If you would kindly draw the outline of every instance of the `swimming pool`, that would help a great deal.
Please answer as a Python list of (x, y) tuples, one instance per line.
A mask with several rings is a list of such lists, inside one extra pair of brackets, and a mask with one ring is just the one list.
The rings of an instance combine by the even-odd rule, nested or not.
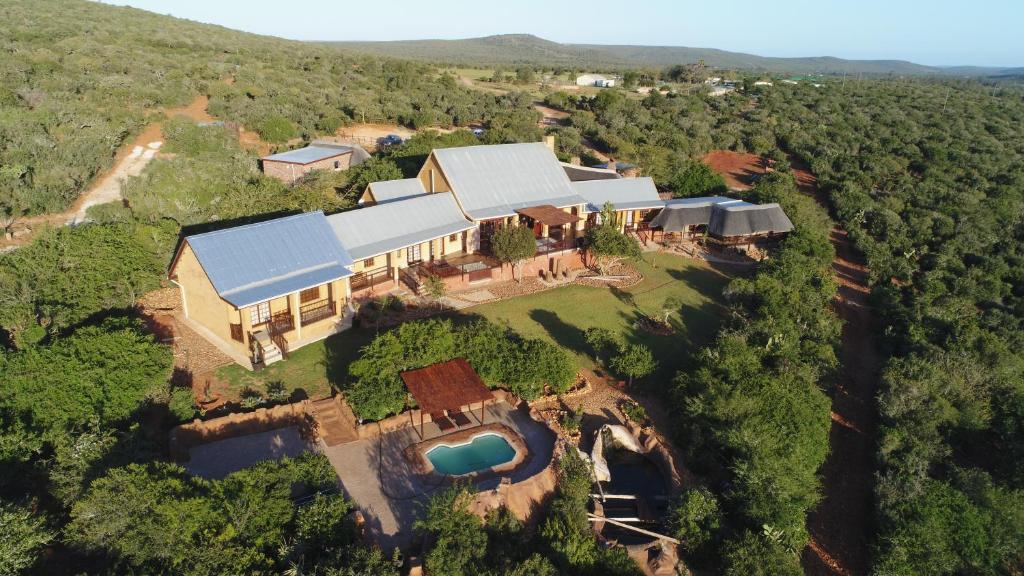
[(517, 453), (505, 437), (496, 433), (482, 433), (472, 438), (469, 442), (453, 445), (441, 444), (432, 448), (425, 453), (437, 473), (448, 475), (461, 475), (487, 469), (513, 460)]

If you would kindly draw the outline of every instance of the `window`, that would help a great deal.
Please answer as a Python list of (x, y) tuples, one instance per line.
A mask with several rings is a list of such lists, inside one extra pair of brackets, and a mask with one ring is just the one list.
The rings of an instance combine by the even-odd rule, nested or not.
[(300, 303), (304, 304), (310, 302), (317, 301), (320, 297), (320, 286), (315, 287), (303, 290), (300, 293)]
[(340, 160), (335, 160), (333, 164), (335, 170), (340, 170), (341, 166)]
[(371, 258), (364, 259), (362, 264), (364, 268), (369, 268), (375, 265), (375, 258), (371, 257)]
[(270, 311), (269, 302), (264, 302), (251, 307), (251, 323), (253, 327), (263, 324), (269, 321), (270, 317)]
[(449, 242), (456, 242), (458, 239), (458, 234), (451, 234), (448, 239)]
[(421, 260), (421, 246), (418, 244), (407, 248), (407, 262), (412, 263), (417, 262)]

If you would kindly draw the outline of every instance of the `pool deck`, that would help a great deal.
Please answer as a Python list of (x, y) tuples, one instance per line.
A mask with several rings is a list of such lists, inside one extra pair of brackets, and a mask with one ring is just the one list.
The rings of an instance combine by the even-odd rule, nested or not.
[[(412, 526), (431, 494), (446, 486), (446, 482), (431, 481), (414, 471), (404, 456), (404, 451), (409, 445), (422, 442), (417, 428), (405, 427), (373, 439), (366, 439), (336, 446), (321, 448), (337, 472), (346, 495), (355, 501), (366, 518), (368, 533), (387, 555), (395, 546), (408, 551), (415, 536)], [(528, 463), (507, 475), (515, 483), (529, 478), (544, 469), (550, 461), (554, 447), (554, 434), (544, 425), (531, 419), (527, 412), (515, 409), (506, 403), (499, 403), (486, 407), (486, 421), (504, 424), (522, 436), (532, 454)], [(500, 474), (474, 482), (476, 490), (488, 490), (496, 488), (502, 479)], [(431, 422), (425, 425), (424, 435), (428, 439), (442, 436), (440, 430)]]

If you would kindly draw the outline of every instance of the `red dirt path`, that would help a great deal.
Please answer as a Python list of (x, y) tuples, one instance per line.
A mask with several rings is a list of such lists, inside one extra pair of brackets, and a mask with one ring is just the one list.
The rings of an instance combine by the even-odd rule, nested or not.
[[(765, 159), (753, 154), (736, 152), (728, 150), (714, 150), (703, 156), (702, 161), (713, 170), (723, 176), (727, 186), (732, 189), (741, 190), (747, 190), (752, 187), (755, 177), (767, 172)], [(816, 193), (817, 187), (816, 179), (805, 164), (791, 157), (792, 171), (801, 190), (810, 194)]]
[[(802, 564), (807, 575), (853, 575), (868, 574), (870, 569), (870, 536), (872, 532), (874, 445), (876, 418), (874, 403), (881, 361), (872, 339), (878, 325), (867, 303), (868, 273), (863, 257), (854, 247), (845, 230), (836, 225), (829, 235), (837, 253), (832, 268), (840, 285), (834, 307), (844, 322), (841, 337), (842, 371), (832, 394), (832, 427), (830, 433), (830, 453), (820, 471), (823, 479), (823, 498), (817, 509), (808, 516), (808, 528), (812, 538), (802, 557)], [(822, 205), (826, 204), (807, 166), (791, 158), (791, 162), (801, 190), (814, 196)]]

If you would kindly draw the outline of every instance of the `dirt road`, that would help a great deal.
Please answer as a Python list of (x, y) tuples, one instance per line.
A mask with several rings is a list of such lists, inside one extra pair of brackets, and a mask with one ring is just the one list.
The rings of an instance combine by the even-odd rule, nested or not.
[[(808, 525), (812, 540), (801, 556), (805, 574), (850, 576), (870, 573), (869, 545), (872, 532), (872, 519), (876, 414), (874, 402), (882, 362), (873, 339), (878, 324), (867, 304), (868, 276), (863, 257), (852, 244), (845, 230), (835, 225), (830, 235), (836, 254), (832, 268), (840, 285), (834, 308), (844, 322), (841, 339), (842, 371), (832, 395), (832, 425), (830, 433), (830, 453), (821, 470), (823, 481), (823, 500), (809, 516)], [(794, 161), (793, 167), (802, 191), (814, 194), (816, 199), (826, 205), (806, 165)]]
[[(133, 140), (122, 145), (115, 154), (112, 167), (100, 175), (76, 200), (69, 208), (62, 212), (45, 214), (17, 220), (12, 229), (28, 231), (10, 239), (0, 237), (0, 249), (22, 245), (31, 240), (36, 230), (46, 226), (60, 226), (80, 223), (86, 220), (88, 207), (121, 199), (121, 183), (130, 176), (138, 175), (157, 154), (162, 145), (161, 121), (149, 123)], [(167, 118), (182, 114), (199, 122), (207, 122), (213, 120), (206, 111), (208, 99), (205, 95), (199, 95), (189, 105), (182, 107), (163, 110)]]

